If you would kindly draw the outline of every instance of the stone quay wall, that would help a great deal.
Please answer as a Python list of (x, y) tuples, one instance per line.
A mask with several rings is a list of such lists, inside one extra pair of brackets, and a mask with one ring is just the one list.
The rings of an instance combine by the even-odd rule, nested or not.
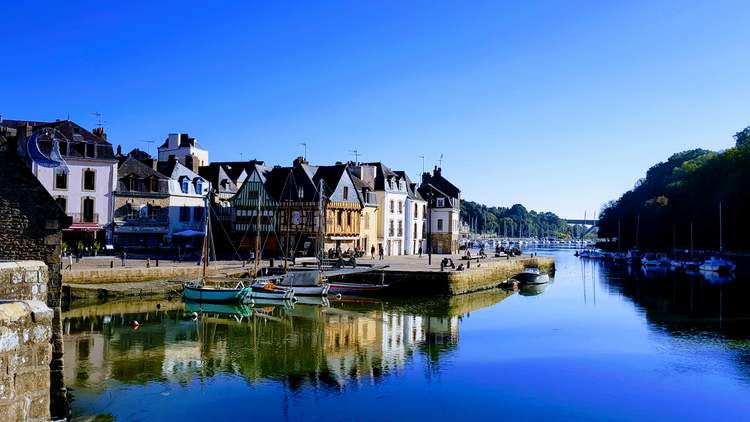
[[(456, 271), (450, 268), (443, 271), (436, 270), (416, 271), (387, 269), (368, 273), (353, 274), (345, 276), (346, 281), (377, 284), (381, 283), (390, 284), (392, 293), (428, 296), (457, 295), (494, 288), (503, 282), (522, 272), (527, 267), (538, 267), (542, 273), (553, 273), (555, 266), (554, 258), (545, 257), (526, 257), (507, 260), (488, 260), (472, 261), (469, 268), (462, 271)], [(458, 261), (457, 264), (463, 263), (466, 267), (466, 261)]]
[[(52, 328), (53, 312), (44, 302), (37, 300), (9, 300), (0, 302), (0, 421), (50, 421), (50, 364), (52, 356)], [(17, 284), (26, 283), (22, 281)]]

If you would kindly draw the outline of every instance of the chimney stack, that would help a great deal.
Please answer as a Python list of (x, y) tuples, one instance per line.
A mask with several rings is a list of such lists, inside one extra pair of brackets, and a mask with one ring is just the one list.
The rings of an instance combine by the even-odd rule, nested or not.
[(105, 132), (103, 127), (97, 127), (92, 130), (92, 132), (93, 134), (98, 137), (106, 141), (107, 139), (107, 135)]
[(298, 157), (294, 159), (293, 164), (295, 167), (301, 164), (309, 164), (307, 160), (303, 157), (302, 156), (298, 156)]

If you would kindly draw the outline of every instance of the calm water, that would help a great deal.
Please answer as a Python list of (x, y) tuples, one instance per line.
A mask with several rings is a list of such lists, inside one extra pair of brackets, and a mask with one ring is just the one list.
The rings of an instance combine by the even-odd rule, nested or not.
[[(727, 282), (662, 273), (644, 273), (621, 267), (581, 261), (567, 251), (555, 253), (558, 269), (553, 282), (545, 290), (508, 294), (500, 290), (442, 299), (341, 302), (332, 300), (329, 307), (297, 304), (292, 308), (274, 307), (207, 309), (196, 319), (182, 303), (146, 301), (74, 308), (64, 313), (66, 383), (73, 388), (75, 416), (105, 415), (120, 420), (225, 420), (234, 418), (271, 420), (308, 418), (320, 420), (473, 419), (741, 420), (750, 419), (750, 279)], [(142, 323), (137, 331), (129, 326), (133, 319)]]

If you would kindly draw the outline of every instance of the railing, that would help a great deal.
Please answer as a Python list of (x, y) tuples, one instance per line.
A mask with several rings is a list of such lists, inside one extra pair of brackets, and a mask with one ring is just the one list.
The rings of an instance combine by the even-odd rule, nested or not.
[(99, 223), (99, 217), (98, 213), (71, 213), (67, 215), (72, 216), (72, 223)]
[(155, 226), (168, 224), (168, 218), (165, 214), (164, 216), (142, 217), (137, 216), (133, 217), (129, 217), (127, 216), (120, 219), (127, 225), (146, 226), (150, 225)]

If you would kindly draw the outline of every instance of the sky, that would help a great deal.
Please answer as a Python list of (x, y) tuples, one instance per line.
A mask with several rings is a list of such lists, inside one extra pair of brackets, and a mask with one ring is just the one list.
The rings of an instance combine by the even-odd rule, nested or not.
[(733, 145), (732, 135), (750, 124), (750, 34), (745, 23), (750, 12), (748, 1), (455, 1), (252, 2), (131, 1), (123, 2), (5, 2), (0, 37), (4, 60), (0, 70), (0, 116), (7, 119), (48, 120), (68, 118), (92, 129), (100, 112), (111, 144), (154, 151), (169, 133), (189, 133), (208, 149), (211, 162), (257, 158), (269, 164), (289, 165), (307, 143), (307, 157), (313, 165), (352, 160), (356, 149), (362, 161), (381, 161), (418, 179), (424, 162), (428, 170), (441, 162), (444, 175), (462, 189), (462, 198), (494, 206), (523, 203), (529, 209), (554, 212), (567, 219), (589, 216), (636, 184), (649, 167), (676, 152), (697, 147), (720, 150)]

